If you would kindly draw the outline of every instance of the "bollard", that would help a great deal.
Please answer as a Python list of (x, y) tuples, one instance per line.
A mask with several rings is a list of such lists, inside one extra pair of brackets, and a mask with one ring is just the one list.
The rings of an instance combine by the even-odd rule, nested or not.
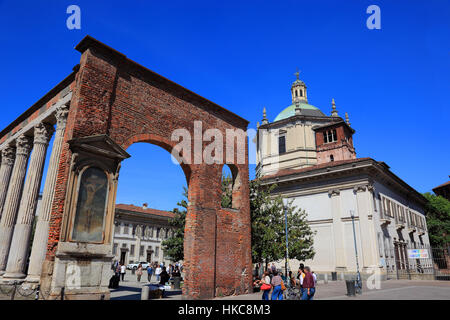
[(149, 288), (150, 290), (149, 286), (144, 286), (142, 287), (141, 296), (141, 300), (148, 300), (149, 298)]
[(346, 280), (345, 283), (346, 281), (347, 292), (347, 296), (355, 296), (356, 289), (355, 286), (355, 280)]
[(337, 276), (337, 272), (331, 272), (331, 275), (332, 281), (337, 281), (338, 277)]

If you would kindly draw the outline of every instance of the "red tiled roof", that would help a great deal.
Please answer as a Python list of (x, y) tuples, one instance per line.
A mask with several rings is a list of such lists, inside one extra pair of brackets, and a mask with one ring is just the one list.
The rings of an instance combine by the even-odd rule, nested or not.
[(172, 218), (176, 215), (172, 212), (155, 209), (149, 208), (144, 209), (143, 207), (139, 207), (134, 205), (124, 204), (116, 204), (116, 209), (126, 210), (130, 211), (156, 215), (168, 217)]
[(311, 171), (319, 169), (337, 166), (343, 164), (358, 162), (372, 159), (373, 158), (366, 157), (364, 158), (350, 159), (346, 160), (336, 161), (325, 163), (309, 167), (298, 169), (283, 169), (274, 174), (269, 175), (261, 177), (262, 180), (274, 178), (284, 176), (300, 173)]
[(442, 184), (432, 189), (434, 190), (445, 186), (450, 185), (450, 181), (447, 182)]

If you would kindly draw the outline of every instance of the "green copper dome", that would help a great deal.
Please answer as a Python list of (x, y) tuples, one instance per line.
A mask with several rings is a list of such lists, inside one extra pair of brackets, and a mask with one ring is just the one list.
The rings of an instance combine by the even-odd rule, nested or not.
[[(286, 119), (295, 115), (295, 111), (296, 105), (293, 104), (284, 109), (282, 112), (280, 112), (274, 120), (274, 122), (281, 120)], [(316, 107), (312, 105), (308, 104), (304, 102), (300, 102), (299, 104), (300, 105), (301, 113), (306, 114), (302, 112), (304, 110), (313, 110), (313, 112), (307, 112), (305, 113), (310, 114), (314, 113), (318, 115), (323, 115), (323, 113)]]

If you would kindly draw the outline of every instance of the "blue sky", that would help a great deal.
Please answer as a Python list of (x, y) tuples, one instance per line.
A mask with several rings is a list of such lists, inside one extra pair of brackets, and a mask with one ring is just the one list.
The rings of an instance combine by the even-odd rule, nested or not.
[[(160, 1), (44, 1), (36, 2), (0, 0), (0, 71), (1, 109), (0, 128), (4, 128), (66, 76), (79, 61), (80, 55), (73, 48), (87, 33), (125, 54), (131, 59), (234, 112), (250, 121), (250, 128), (262, 119), (262, 108), (266, 105), (269, 119), (273, 120), (280, 111), (290, 104), (290, 88), (297, 66), (301, 71), (301, 79), (308, 85), (308, 101), (328, 115), (331, 110), (331, 98), (335, 98), (339, 114), (349, 113), (350, 121), (356, 132), (354, 140), (358, 157), (370, 157), (387, 163), (395, 173), (420, 192), (425, 192), (448, 180), (450, 169), (449, 127), (450, 121), (449, 87), (450, 83), (450, 2), (445, 0), (415, 1), (408, 0), (386, 1), (173, 1), (167, 3)], [(137, 144), (127, 149), (133, 157), (123, 162), (117, 202), (140, 204), (147, 201), (150, 206), (161, 209), (172, 209), (180, 198), (185, 179), (181, 168), (173, 165), (167, 152), (153, 145)], [(81, 9), (81, 30), (69, 30), (66, 26), (66, 7), (76, 3)], [(381, 9), (381, 30), (366, 29), (366, 7), (376, 3)]]

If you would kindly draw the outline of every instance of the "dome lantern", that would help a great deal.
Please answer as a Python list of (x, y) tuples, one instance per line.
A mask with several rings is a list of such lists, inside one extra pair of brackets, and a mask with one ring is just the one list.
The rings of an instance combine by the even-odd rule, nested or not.
[(292, 104), (296, 104), (296, 102), (302, 102), (306, 103), (308, 102), (307, 97), (307, 88), (304, 82), (301, 80), (299, 78), (300, 71), (298, 69), (295, 74), (297, 79), (292, 83), (291, 90), (292, 100)]

